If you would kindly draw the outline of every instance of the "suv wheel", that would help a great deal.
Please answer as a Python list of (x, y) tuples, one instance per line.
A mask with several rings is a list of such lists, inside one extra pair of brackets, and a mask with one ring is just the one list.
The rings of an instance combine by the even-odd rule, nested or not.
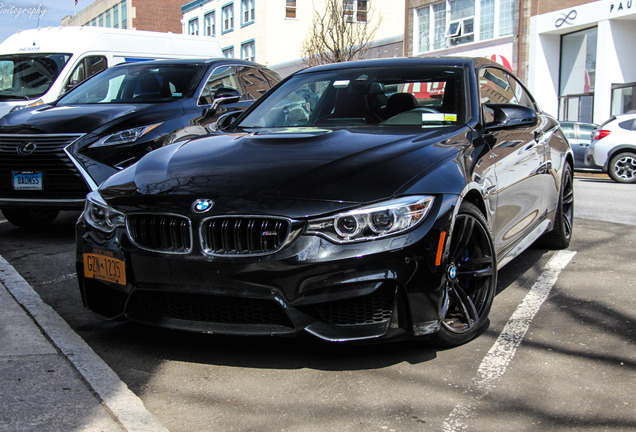
[(59, 210), (42, 210), (20, 209), (7, 209), (3, 208), (2, 212), (8, 222), (19, 227), (26, 228), (34, 228), (45, 227), (52, 223), (59, 213)]
[(636, 183), (636, 154), (629, 152), (622, 152), (611, 158), (608, 168), (608, 174), (614, 181), (622, 183)]

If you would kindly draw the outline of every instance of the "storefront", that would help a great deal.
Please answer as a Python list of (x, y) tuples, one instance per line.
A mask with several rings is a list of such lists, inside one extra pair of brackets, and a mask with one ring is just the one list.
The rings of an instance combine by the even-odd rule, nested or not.
[(636, 102), (632, 96), (636, 89), (636, 58), (633, 54), (633, 45), (636, 38), (636, 0), (601, 0), (531, 17), (529, 45), (529, 87), (543, 109), (563, 120), (601, 123), (612, 115), (623, 113), (636, 108)]

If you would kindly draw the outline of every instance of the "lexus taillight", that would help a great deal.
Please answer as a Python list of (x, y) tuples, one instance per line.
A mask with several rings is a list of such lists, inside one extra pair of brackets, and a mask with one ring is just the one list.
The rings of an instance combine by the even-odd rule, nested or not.
[(595, 130), (593, 133), (593, 139), (595, 140), (599, 140), (611, 134), (611, 131), (607, 130)]

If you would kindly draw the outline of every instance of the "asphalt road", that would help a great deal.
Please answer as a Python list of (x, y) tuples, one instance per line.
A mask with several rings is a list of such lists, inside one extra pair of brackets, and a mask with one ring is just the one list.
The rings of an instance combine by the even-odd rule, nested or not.
[(0, 253), (121, 378), (170, 431), (305, 431), (546, 431), (636, 431), (636, 296), (632, 281), (636, 266), (633, 254), (636, 237), (634, 185), (619, 185), (602, 176), (577, 177), (575, 184), (576, 206), (575, 235), (569, 251), (557, 252), (531, 248), (501, 270), (498, 290), (487, 332), (467, 345), (448, 350), (436, 350), (422, 342), (363, 345), (331, 345), (311, 338), (287, 339), (230, 337), (191, 334), (102, 321), (82, 308), (74, 273), (73, 225), (78, 213), (65, 213), (48, 231), (32, 232), (17, 229), (7, 223), (0, 223)]

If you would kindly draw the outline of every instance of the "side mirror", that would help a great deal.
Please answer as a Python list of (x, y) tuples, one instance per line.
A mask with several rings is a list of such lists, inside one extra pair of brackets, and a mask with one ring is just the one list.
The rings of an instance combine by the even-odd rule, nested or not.
[(489, 111), (489, 121), (485, 125), (486, 131), (494, 131), (511, 128), (520, 127), (527, 127), (537, 125), (538, 119), (536, 112), (532, 109), (521, 105), (509, 104), (485, 104), (484, 109)]
[(233, 127), (237, 118), (244, 112), (242, 111), (231, 111), (220, 116), (214, 125), (212, 125), (210, 129), (217, 132), (222, 132), (227, 130)]
[(216, 90), (212, 103), (211, 109), (215, 111), (220, 107), (218, 106), (225, 104), (239, 102), (241, 95), (239, 91), (235, 89), (227, 88), (222, 87)]

